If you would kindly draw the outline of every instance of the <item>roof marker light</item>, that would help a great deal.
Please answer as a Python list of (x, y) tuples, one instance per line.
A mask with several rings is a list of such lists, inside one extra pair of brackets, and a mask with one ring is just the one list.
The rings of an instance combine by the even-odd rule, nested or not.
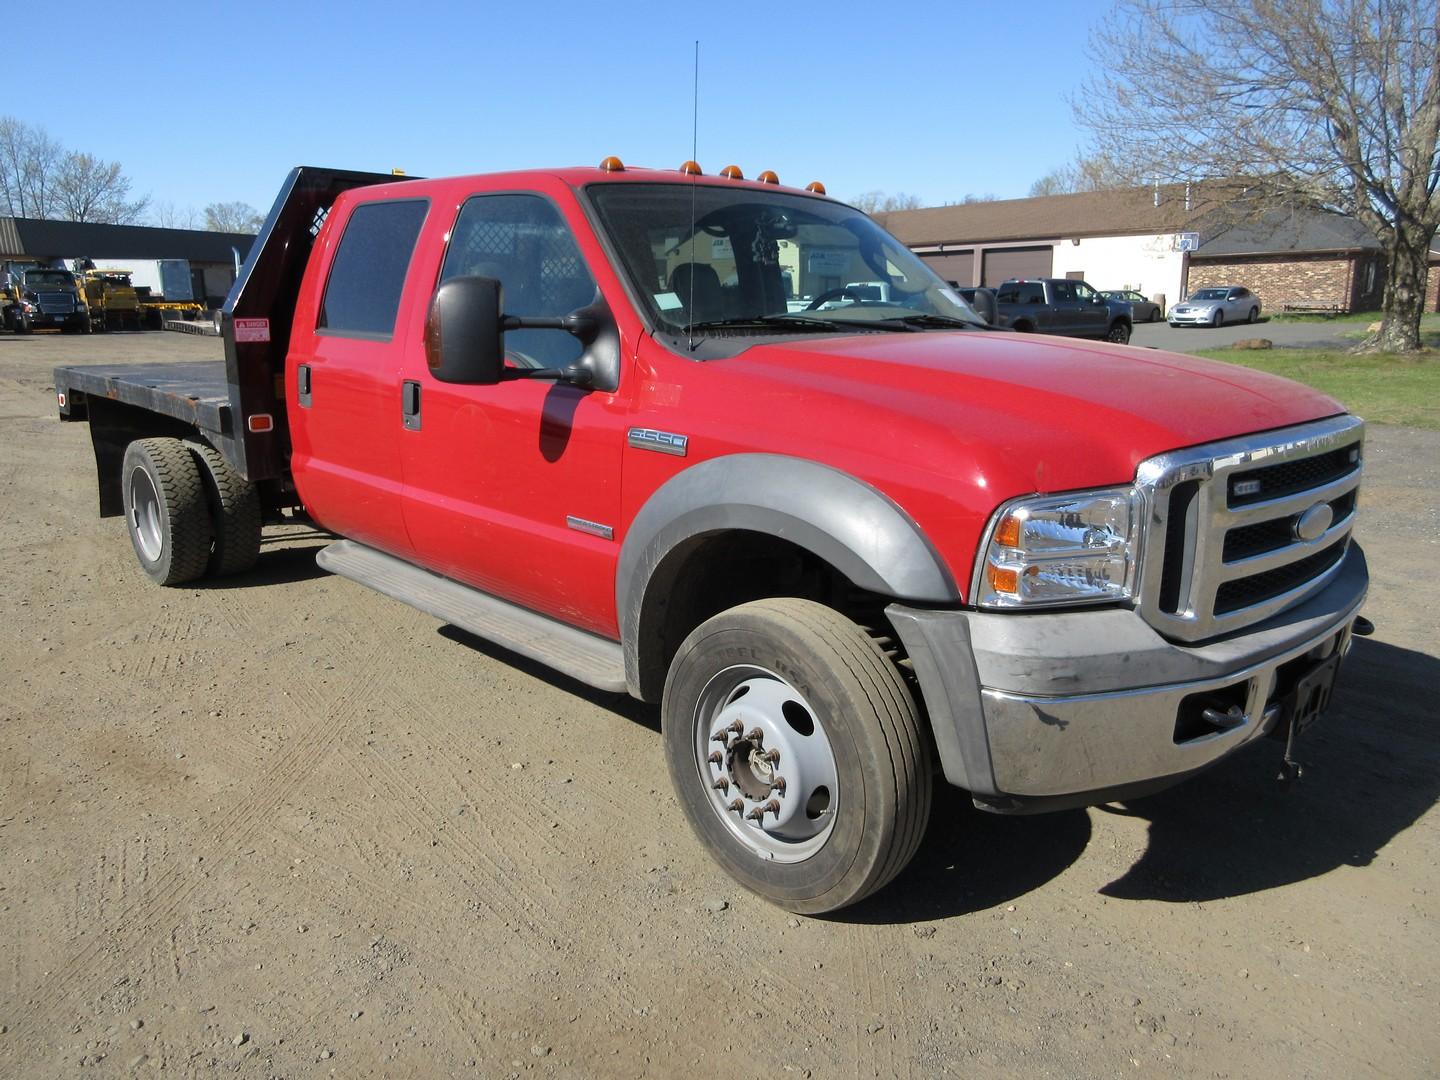
[(624, 172), (625, 168), (622, 162), (617, 156), (612, 155), (605, 158), (599, 165), (600, 170), (607, 172)]
[(765, 170), (758, 175), (757, 180), (762, 183), (778, 185), (779, 183), (778, 175), (773, 171), (769, 170)]
[(679, 167), (679, 172), (685, 175), (696, 176), (703, 175), (701, 167), (694, 160), (687, 160)]
[(722, 169), (720, 175), (726, 178), (736, 180), (744, 180), (744, 175), (738, 166), (731, 164)]
[(817, 180), (807, 185), (805, 190), (822, 196), (827, 194), (824, 184)]

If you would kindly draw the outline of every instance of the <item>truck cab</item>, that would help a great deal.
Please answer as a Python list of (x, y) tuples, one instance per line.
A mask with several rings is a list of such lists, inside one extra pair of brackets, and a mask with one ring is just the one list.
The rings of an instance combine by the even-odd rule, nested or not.
[(50, 267), (31, 267), (23, 271), (23, 297), (34, 307), (29, 317), (32, 329), (60, 329), (65, 332), (91, 332), (91, 317), (76, 276), (68, 270)]
[(1108, 298), (1082, 280), (1063, 278), (1041, 278), (1037, 279), (1008, 279), (996, 288), (998, 324), (1020, 332), (1035, 332), (1107, 340), (1120, 345), (1128, 342), (1133, 325), (1133, 314), (1129, 303)]

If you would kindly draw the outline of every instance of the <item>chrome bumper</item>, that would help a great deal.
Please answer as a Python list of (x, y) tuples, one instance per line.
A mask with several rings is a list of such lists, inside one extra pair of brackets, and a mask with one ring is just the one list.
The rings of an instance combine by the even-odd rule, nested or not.
[(1353, 544), (1339, 575), (1322, 591), (1262, 624), (1209, 643), (1185, 646), (1166, 640), (1130, 610), (1021, 614), (920, 610), (896, 604), (886, 608), (915, 666), (947, 780), (972, 792), (980, 804), (1002, 809), (1005, 799), (1051, 801), (1047, 808), (1105, 801), (1128, 789), (1161, 787), (1215, 763), (1264, 734), (1277, 721), (1277, 700), (1297, 672), (1351, 645), (1351, 625), (1364, 600), (1369, 577), (1362, 550)]

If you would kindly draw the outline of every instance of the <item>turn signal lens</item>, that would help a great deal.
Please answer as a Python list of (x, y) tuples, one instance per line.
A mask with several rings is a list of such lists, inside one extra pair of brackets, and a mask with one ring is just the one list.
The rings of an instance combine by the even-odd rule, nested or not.
[(681, 165), (679, 170), (682, 174), (694, 176), (702, 175), (701, 167), (694, 160), (687, 160)]
[(1015, 569), (999, 567), (992, 564), (987, 566), (987, 577), (991, 592), (1013, 596), (1019, 592), (1019, 571)]
[(1007, 514), (1001, 521), (995, 532), (994, 542), (997, 546), (1011, 548), (1018, 547), (1020, 540), (1021, 522), (1014, 514)]
[(744, 180), (743, 174), (739, 167), (732, 164), (722, 169), (720, 175), (726, 178), (736, 180)]
[(599, 167), (602, 171), (609, 172), (624, 172), (625, 168), (621, 160), (616, 156), (607, 156), (600, 164)]

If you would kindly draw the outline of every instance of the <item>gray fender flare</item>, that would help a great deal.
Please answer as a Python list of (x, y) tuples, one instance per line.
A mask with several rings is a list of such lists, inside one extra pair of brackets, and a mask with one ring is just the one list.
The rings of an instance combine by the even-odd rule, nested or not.
[(961, 597), (949, 570), (916, 524), (895, 502), (871, 485), (825, 464), (781, 455), (750, 453), (708, 459), (674, 476), (653, 493), (631, 522), (620, 553), (616, 581), (617, 608), (629, 692), (639, 699), (655, 698), (641, 671), (641, 634), (646, 595), (653, 584), (667, 591), (673, 582), (655, 576), (672, 551), (701, 536), (738, 529), (780, 537), (824, 560), (860, 587), (886, 597), (922, 603), (954, 603)]

